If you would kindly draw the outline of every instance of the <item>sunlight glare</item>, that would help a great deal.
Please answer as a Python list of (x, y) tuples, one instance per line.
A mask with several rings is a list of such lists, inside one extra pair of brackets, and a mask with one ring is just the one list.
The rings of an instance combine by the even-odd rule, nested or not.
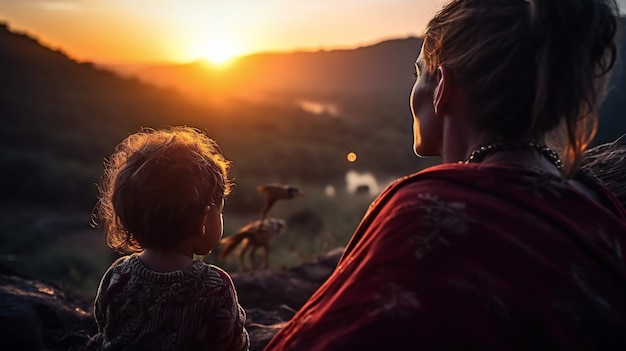
[(196, 50), (195, 55), (198, 59), (202, 58), (207, 60), (214, 64), (223, 64), (242, 53), (242, 49), (236, 42), (225, 37), (215, 37), (199, 45)]

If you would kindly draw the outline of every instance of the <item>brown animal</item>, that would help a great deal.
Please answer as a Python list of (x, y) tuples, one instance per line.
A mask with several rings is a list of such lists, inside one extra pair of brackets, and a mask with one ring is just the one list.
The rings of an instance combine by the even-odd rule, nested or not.
[(261, 212), (260, 221), (264, 220), (268, 212), (277, 200), (284, 199), (292, 199), (298, 197), (303, 197), (304, 193), (300, 191), (298, 187), (292, 185), (271, 184), (267, 185), (262, 185), (257, 187), (257, 191), (262, 194), (265, 198), (264, 204)]
[(256, 249), (260, 247), (264, 249), (264, 269), (269, 268), (269, 245), (273, 238), (286, 226), (284, 221), (279, 219), (271, 218), (263, 221), (259, 220), (253, 222), (243, 227), (234, 235), (224, 238), (220, 242), (223, 246), (218, 258), (223, 261), (239, 244), (243, 242), (243, 248), (238, 254), (241, 269), (245, 271), (244, 255), (251, 248), (249, 258), (252, 270), (255, 270), (254, 261), (254, 254)]

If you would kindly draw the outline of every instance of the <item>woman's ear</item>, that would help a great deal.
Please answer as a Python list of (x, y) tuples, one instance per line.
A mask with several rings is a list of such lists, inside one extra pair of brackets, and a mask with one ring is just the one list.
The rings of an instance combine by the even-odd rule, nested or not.
[(452, 85), (454, 84), (453, 79), (451, 73), (447, 68), (443, 66), (439, 66), (436, 73), (436, 80), (437, 80), (433, 95), (433, 105), (435, 114), (439, 116), (444, 113), (450, 98), (453, 89)]

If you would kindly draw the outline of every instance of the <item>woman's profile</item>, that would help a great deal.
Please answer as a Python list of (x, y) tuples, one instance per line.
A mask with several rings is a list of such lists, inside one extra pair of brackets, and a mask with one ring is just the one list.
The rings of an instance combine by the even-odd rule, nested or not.
[(593, 182), (579, 172), (579, 162), (597, 127), (597, 114), (616, 55), (615, 39), (619, 17), (615, 0), (453, 0), (446, 3), (427, 25), (420, 55), (416, 61), (416, 81), (411, 94), (415, 154), (441, 157), (444, 163), (395, 181), (376, 199), (362, 219), (333, 274), (267, 346), (266, 350), (611, 350), (626, 349), (626, 211), (613, 194), (599, 182)]

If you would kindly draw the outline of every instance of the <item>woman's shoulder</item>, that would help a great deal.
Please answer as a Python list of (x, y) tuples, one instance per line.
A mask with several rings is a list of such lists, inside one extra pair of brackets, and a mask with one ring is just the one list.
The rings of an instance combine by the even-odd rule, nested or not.
[(397, 179), (385, 188), (377, 198), (372, 202), (358, 228), (366, 228), (374, 218), (377, 218), (382, 213), (384, 217), (390, 216), (391, 212), (396, 212), (400, 209), (413, 206), (420, 203), (424, 197), (434, 198), (449, 197), (449, 196), (456, 197), (461, 196), (461, 193), (455, 190), (454, 182), (463, 182), (470, 178), (474, 177), (476, 172), (480, 172), (474, 165), (458, 164), (443, 164), (441, 165), (433, 166), (407, 176)]
[(579, 190), (572, 181), (558, 175), (534, 169), (505, 165), (469, 164), (444, 164), (429, 168), (399, 179), (390, 185), (375, 202), (376, 204), (396, 211), (400, 209), (435, 200), (445, 201), (451, 203), (463, 202), (484, 208), (489, 204), (526, 204), (525, 207), (534, 207), (557, 206), (575, 211), (577, 209), (586, 213), (604, 213), (607, 209), (622, 220), (626, 219), (626, 212), (617, 199), (597, 180), (587, 178), (585, 183), (597, 193), (597, 198), (590, 197)]
[(531, 169), (504, 165), (468, 164), (462, 164), (444, 164), (428, 168), (397, 180), (386, 189), (375, 202), (373, 206), (390, 207), (396, 210), (407, 207), (414, 207), (424, 202), (443, 201), (456, 205), (457, 203), (478, 204), (483, 207), (490, 203), (497, 203), (488, 199), (497, 199), (501, 202), (510, 203), (531, 203), (551, 201), (562, 203), (565, 194), (572, 195), (572, 190), (564, 178), (554, 174)]
[(450, 191), (450, 187), (456, 184), (461, 187), (465, 187), (469, 184), (475, 183), (474, 179), (485, 178), (485, 170), (473, 164), (440, 164), (442, 165), (433, 166), (400, 178), (391, 183), (379, 196), (378, 201), (385, 199), (397, 198), (398, 196), (407, 195), (417, 192), (441, 193)]
[(421, 170), (409, 175), (400, 178), (391, 183), (388, 188), (401, 188), (411, 184), (417, 184), (419, 187), (420, 181), (448, 181), (456, 179), (465, 179), (470, 178), (484, 174), (485, 169), (476, 164), (451, 163), (449, 164), (442, 164), (429, 167)]
[(436, 192), (450, 192), (450, 188), (490, 193), (505, 189), (519, 188), (520, 184), (535, 183), (562, 188), (566, 184), (566, 180), (558, 175), (530, 168), (498, 164), (475, 164), (459, 163), (457, 164), (444, 164), (431, 167), (401, 178), (392, 183), (384, 192), (411, 191), (426, 189)]

